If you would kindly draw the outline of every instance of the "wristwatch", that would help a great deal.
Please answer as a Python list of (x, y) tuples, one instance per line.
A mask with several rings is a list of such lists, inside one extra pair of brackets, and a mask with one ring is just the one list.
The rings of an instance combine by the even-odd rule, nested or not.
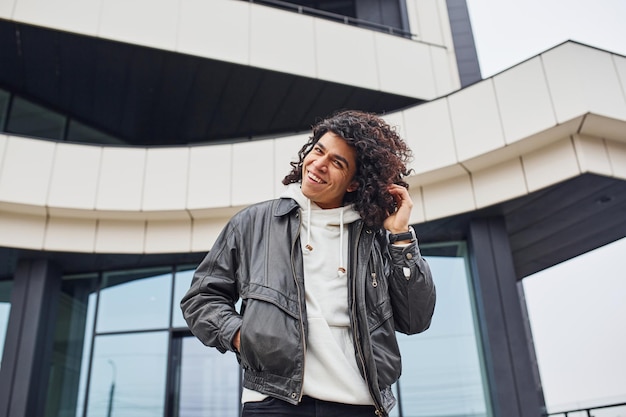
[(408, 240), (415, 241), (416, 237), (415, 232), (412, 226), (409, 226), (409, 230), (406, 232), (395, 234), (389, 234), (389, 242), (391, 243), (395, 243), (395, 242)]

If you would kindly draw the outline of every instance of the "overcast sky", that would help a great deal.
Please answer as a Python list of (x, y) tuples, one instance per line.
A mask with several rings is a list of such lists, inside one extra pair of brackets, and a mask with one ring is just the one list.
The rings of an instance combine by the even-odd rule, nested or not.
[[(550, 412), (579, 407), (626, 401), (626, 262), (626, 238), (525, 279), (524, 286), (545, 397)], [(488, 77), (567, 40), (572, 40), (626, 56), (626, 0), (467, 0), (483, 77)]]

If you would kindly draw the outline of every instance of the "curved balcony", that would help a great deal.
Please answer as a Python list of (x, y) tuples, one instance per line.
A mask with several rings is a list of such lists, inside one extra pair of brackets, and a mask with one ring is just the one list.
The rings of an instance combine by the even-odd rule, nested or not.
[[(429, 223), (422, 231), (423, 236), (445, 235), (449, 219), (482, 210), (511, 216), (512, 245), (529, 263), (517, 272), (523, 275), (542, 268), (557, 257), (543, 262), (532, 239), (544, 239), (548, 258), (550, 239), (562, 239), (576, 231), (576, 239), (589, 239), (592, 233), (605, 233), (588, 245), (624, 236), (623, 210), (626, 205), (626, 91), (626, 58), (575, 43), (568, 42), (482, 82), (442, 98), (385, 117), (400, 130), (415, 153), (414, 174), (409, 180), (415, 205), (411, 221), (416, 224)], [(55, 251), (135, 253), (195, 252), (208, 250), (227, 219), (241, 207), (280, 195), (280, 181), (288, 170), (288, 163), (306, 139), (305, 134), (234, 144), (156, 148), (107, 147), (57, 143), (7, 135), (0, 135), (0, 245)], [(545, 212), (526, 211), (519, 199), (527, 196), (544, 201)], [(561, 195), (577, 188), (579, 181), (585, 182), (585, 194)], [(545, 233), (528, 233), (530, 227), (545, 227)], [(565, 183), (560, 193), (541, 193)], [(563, 224), (563, 210), (576, 212)], [(603, 230), (592, 230), (601, 222)]]

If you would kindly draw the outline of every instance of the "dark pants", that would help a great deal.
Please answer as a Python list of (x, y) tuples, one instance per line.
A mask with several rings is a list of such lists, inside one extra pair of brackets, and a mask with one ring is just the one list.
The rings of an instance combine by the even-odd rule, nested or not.
[(375, 416), (375, 407), (368, 405), (354, 405), (330, 402), (315, 399), (305, 396), (298, 405), (293, 405), (284, 401), (271, 397), (259, 402), (249, 402), (244, 404), (242, 413), (242, 417), (270, 416), (275, 417), (369, 417)]

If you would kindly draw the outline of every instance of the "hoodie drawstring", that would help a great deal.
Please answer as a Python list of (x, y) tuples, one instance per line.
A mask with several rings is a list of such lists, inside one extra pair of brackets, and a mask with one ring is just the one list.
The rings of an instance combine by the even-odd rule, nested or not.
[(307, 242), (305, 246), (305, 247), (310, 253), (313, 249), (313, 248), (310, 243), (311, 227), (311, 200), (307, 198)]
[[(339, 227), (340, 232), (339, 241), (339, 257), (338, 276), (341, 277), (346, 274), (346, 269), (343, 265), (344, 261), (343, 251), (344, 243), (344, 209), (339, 212), (339, 217), (340, 222)], [(311, 244), (311, 200), (307, 198), (307, 242), (305, 246), (309, 253), (313, 251), (313, 248)]]
[(343, 265), (342, 267), (343, 261), (343, 252), (344, 236), (343, 238), (344, 232), (344, 225), (343, 216), (344, 212), (342, 209), (340, 212), (340, 226), (339, 224), (340, 229), (339, 250), (339, 261), (338, 274), (340, 277), (345, 275), (346, 273), (346, 269)]

